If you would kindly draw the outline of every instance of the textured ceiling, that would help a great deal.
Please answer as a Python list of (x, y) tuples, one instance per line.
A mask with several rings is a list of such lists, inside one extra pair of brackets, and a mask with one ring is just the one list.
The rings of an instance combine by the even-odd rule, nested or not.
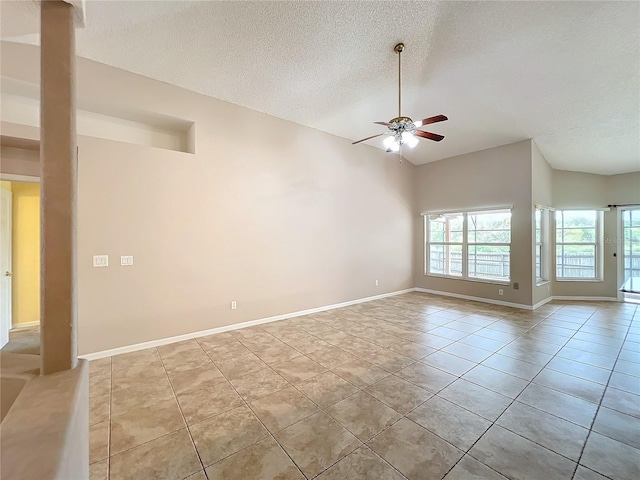
[[(404, 91), (403, 113), (416, 119), (443, 113), (451, 120), (432, 126), (431, 130), (447, 136), (440, 144), (423, 140), (417, 148), (403, 155), (416, 165), (532, 137), (553, 168), (607, 174), (640, 171), (640, 2), (440, 2), (300, 1), (286, 2), (86, 1), (86, 28), (77, 31), (77, 47), (79, 55), (354, 140), (384, 131), (372, 121), (385, 121), (397, 115), (397, 58), (391, 49), (400, 40), (408, 47), (403, 55)], [(33, 35), (12, 36), (13, 41), (38, 42)], [(367, 143), (381, 147), (380, 138)]]

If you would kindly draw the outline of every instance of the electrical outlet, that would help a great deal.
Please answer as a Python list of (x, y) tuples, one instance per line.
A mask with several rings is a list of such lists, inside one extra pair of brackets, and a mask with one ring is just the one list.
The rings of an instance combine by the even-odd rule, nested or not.
[(376, 278), (375, 282), (375, 286), (379, 286), (379, 282)]
[(499, 289), (498, 291), (498, 295), (501, 296), (502, 296), (504, 292), (503, 289)]
[(514, 284), (513, 282), (513, 288), (516, 290), (520, 289), (519, 288), (519, 283), (515, 282)]
[(94, 255), (93, 258), (93, 267), (108, 267), (108, 255)]
[(133, 264), (133, 256), (121, 256), (121, 266), (132, 266)]
[(231, 304), (231, 308), (232, 310), (237, 309), (237, 303), (236, 301), (232, 301)]

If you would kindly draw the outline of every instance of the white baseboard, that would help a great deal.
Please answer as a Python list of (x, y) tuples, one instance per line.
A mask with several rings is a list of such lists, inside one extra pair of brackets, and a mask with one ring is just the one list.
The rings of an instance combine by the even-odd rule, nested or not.
[(40, 321), (36, 321), (34, 322), (27, 322), (18, 324), (14, 326), (12, 326), (11, 331), (18, 331), (24, 329), (35, 327), (40, 325)]
[(535, 310), (540, 307), (554, 300), (554, 296), (550, 296), (545, 299), (533, 305), (532, 309)]
[(272, 322), (321, 312), (337, 308), (345, 307), (387, 297), (413, 292), (416, 288), (411, 288), (403, 290), (397, 291), (354, 300), (290, 313), (248, 321), (230, 325), (160, 339), (116, 348), (87, 354), (80, 355), (79, 358), (89, 360), (94, 360), (111, 356), (160, 346), (177, 342), (248, 327)]
[(583, 296), (554, 296), (553, 298), (554, 300), (575, 301), (609, 301), (616, 302), (618, 301), (617, 297), (605, 297)]
[[(337, 308), (345, 307), (397, 295), (414, 292), (428, 293), (438, 295), (527, 310), (533, 310), (553, 300), (600, 301), (617, 301), (616, 297), (552, 296), (532, 306), (496, 300), (416, 287), (335, 304), (264, 318), (234, 324), (155, 340), (82, 355), (78, 358), (89, 360), (95, 360), (120, 354), (128, 353), (201, 337), (267, 323), (321, 312)], [(22, 324), (19, 328), (36, 325), (40, 322), (34, 322), (34, 324)]]
[(420, 292), (451, 297), (480, 302), (516, 308), (528, 310), (533, 310), (533, 306), (530, 305), (520, 304), (491, 299), (460, 294), (449, 292), (427, 289), (417, 287), (414, 291)]

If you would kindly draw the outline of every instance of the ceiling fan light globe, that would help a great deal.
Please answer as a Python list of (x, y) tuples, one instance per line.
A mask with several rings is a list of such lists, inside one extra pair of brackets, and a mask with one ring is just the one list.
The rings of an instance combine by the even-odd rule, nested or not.
[(386, 148), (391, 149), (397, 144), (394, 137), (392, 136), (388, 136), (384, 139), (383, 143)]
[(419, 142), (418, 138), (414, 137), (416, 136), (411, 135), (410, 138), (404, 143), (410, 148), (415, 148)]
[(417, 121), (412, 123), (414, 123), (414, 128), (420, 128), (422, 125), (422, 121)]

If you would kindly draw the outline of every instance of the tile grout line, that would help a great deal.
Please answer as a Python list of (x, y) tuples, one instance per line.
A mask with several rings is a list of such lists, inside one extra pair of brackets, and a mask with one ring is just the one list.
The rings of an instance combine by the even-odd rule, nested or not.
[(112, 359), (110, 359), (109, 366), (110, 377), (109, 399), (109, 428), (108, 437), (107, 460), (107, 479), (110, 479), (111, 475), (111, 440), (112, 418), (112, 404), (113, 382), (113, 370)]
[[(539, 373), (530, 380), (529, 380), (527, 384), (515, 398), (511, 399), (511, 401), (495, 420), (491, 421), (491, 425), (479, 436), (476, 440), (464, 453), (463, 457), (456, 462), (449, 470), (447, 474), (464, 458), (464, 455), (468, 455), (475, 459), (477, 461), (502, 475), (503, 474), (499, 472), (475, 457), (469, 453), (472, 449), (484, 436), (492, 427), (496, 425), (502, 428), (504, 428), (512, 433), (517, 435), (524, 439), (533, 443), (541, 447), (554, 453), (554, 454), (562, 456), (564, 458), (568, 458), (562, 455), (561, 455), (547, 447), (544, 446), (513, 431), (507, 428), (497, 424), (498, 421), (504, 414), (517, 400), (517, 399), (528, 386), (532, 384), (534, 379), (536, 378)], [(523, 334), (529, 331), (533, 328), (534, 328), (541, 323), (547, 318), (549, 318), (549, 316), (547, 317), (523, 332)], [(461, 408), (462, 408), (472, 413), (488, 420), (484, 417), (463, 407), (452, 402), (453, 403)], [(555, 358), (555, 354), (539, 371), (540, 372), (545, 369), (549, 362)], [(573, 336), (572, 336), (565, 342), (565, 346), (566, 345)], [(522, 335), (518, 337), (512, 341), (515, 341), (521, 337)], [(584, 325), (588, 319), (588, 317), (583, 323), (582, 325)], [(506, 344), (504, 348), (510, 344)], [(495, 352), (494, 355), (498, 353), (499, 352)], [(478, 363), (479, 366), (482, 363)], [(443, 398), (445, 397), (441, 397), (439, 398)], [(550, 412), (546, 412), (544, 413), (548, 413)], [(434, 433), (435, 435), (435, 432), (431, 432)], [(568, 460), (572, 461), (571, 459)], [(445, 389), (440, 390), (441, 391)], [(576, 332), (577, 334), (577, 329)], [(507, 372), (502, 372), (505, 373)], [(499, 392), (494, 392), (497, 393)]]
[[(481, 337), (483, 335), (479, 335), (478, 332), (496, 323), (509, 317), (508, 313), (506, 316), (494, 321), (489, 324), (484, 326), (473, 332), (467, 332), (456, 330), (466, 334), (462, 338), (461, 336), (458, 340), (446, 339), (452, 342), (438, 349), (434, 349), (425, 344), (425, 346), (434, 350), (434, 351), (430, 353), (419, 359), (408, 357), (407, 358), (411, 360), (411, 363), (403, 366), (402, 368), (395, 371), (390, 371), (384, 368), (382, 368), (377, 364), (373, 363), (366, 358), (371, 356), (383, 351), (388, 352), (392, 352), (395, 354), (403, 356), (403, 355), (390, 349), (392, 346), (404, 342), (408, 342), (412, 341), (410, 338), (404, 337), (398, 335), (385, 332), (385, 334), (396, 337), (398, 341), (394, 343), (386, 345), (381, 345), (374, 342), (366, 338), (358, 336), (358, 334), (354, 334), (340, 329), (330, 324), (324, 322), (322, 319), (312, 318), (313, 320), (318, 321), (337, 331), (340, 331), (357, 339), (370, 343), (378, 348), (371, 353), (364, 354), (360, 352), (356, 353), (346, 352), (356, 357), (356, 359), (364, 361), (368, 363), (377, 368), (380, 368), (390, 375), (385, 376), (384, 378), (370, 384), (363, 388), (352, 384), (356, 388), (355, 392), (340, 400), (330, 405), (330, 407), (360, 392), (363, 392), (368, 395), (372, 395), (365, 390), (365, 389), (383, 381), (391, 376), (399, 378), (396, 374), (401, 370), (417, 363), (420, 363), (424, 365), (428, 365), (421, 361), (429, 356), (437, 352), (437, 351), (441, 351), (448, 346), (459, 342), (464, 344), (463, 340), (468, 337), (472, 335), (477, 335)], [(501, 350), (505, 348), (512, 343), (522, 338), (526, 333), (531, 331), (534, 328), (541, 325), (545, 321), (552, 317), (555, 314), (559, 312), (562, 308), (562, 305), (559, 309), (554, 311), (546, 316), (536, 323), (532, 325), (519, 334), (519, 335), (503, 346), (498, 350), (496, 350), (487, 357), (480, 362), (473, 361), (463, 357), (457, 357), (463, 359), (467, 361), (471, 361), (476, 364), (470, 369), (464, 372), (460, 375), (452, 375), (457, 378), (451, 382), (430, 397), (426, 400), (422, 402), (418, 405), (408, 412), (404, 414), (400, 414), (400, 412), (396, 412), (401, 416), (398, 419), (370, 438), (365, 442), (370, 442), (379, 435), (385, 431), (403, 418), (417, 408), (418, 408), (425, 403), (431, 398), (439, 393), (453, 383), (461, 378), (471, 370), (477, 366), (480, 365), (489, 358), (496, 354)], [(189, 432), (190, 438), (198, 456), (204, 471), (204, 465), (195, 444), (185, 417), (181, 407), (180, 407), (173, 385), (166, 369), (166, 364), (165, 366), (164, 360), (159, 354), (159, 352), (156, 347), (156, 350), (162, 362), (164, 371), (166, 376), (169, 377), (169, 382), (171, 386), (173, 395), (177, 403), (186, 426)], [(245, 404), (252, 412), (258, 419), (267, 431), (289, 458), (293, 461), (291, 458), (276, 439), (269, 429), (264, 424), (256, 414), (254, 410), (249, 406), (249, 402), (240, 395), (235, 387), (227, 377), (225, 373), (220, 372), (225, 380), (233, 389), (239, 396)], [(590, 315), (591, 316), (586, 319), (574, 333), (572, 336), (567, 339), (563, 345), (551, 358), (546, 364), (541, 367), (540, 372), (533, 377), (533, 379), (528, 381), (527, 388), (535, 379), (548, 365), (566, 345), (569, 341), (573, 339), (576, 334), (579, 333), (582, 328), (589, 320), (593, 316), (595, 312)], [(278, 375), (280, 375), (273, 367), (281, 363), (285, 363), (291, 359), (280, 362), (273, 364), (268, 364), (257, 354), (251, 348), (246, 346), (242, 341), (242, 340), (232, 335), (235, 340), (239, 342), (253, 354), (258, 356), (263, 363), (265, 363), (265, 368), (268, 367), (273, 372)], [(408, 327), (404, 325), (400, 324), (395, 324), (394, 322), (385, 320), (377, 317), (371, 317), (365, 314), (361, 314), (363, 317), (367, 317), (375, 321), (375, 323), (382, 322), (388, 323), (392, 326), (396, 326), (401, 328), (418, 330), (421, 331), (415, 327)], [(300, 353), (300, 354), (306, 358), (310, 358), (307, 353), (299, 350), (295, 347), (288, 344), (287, 341), (283, 340), (274, 334), (257, 326), (259, 330), (260, 330), (272, 336), (284, 344)], [(303, 331), (307, 335), (323, 341), (334, 347), (339, 349), (345, 351), (341, 346), (330, 342), (323, 339), (317, 336), (317, 334), (312, 333), (304, 329), (304, 327), (293, 326), (290, 328), (294, 328)], [(327, 470), (340, 461), (348, 456), (352, 453), (359, 448), (364, 447), (373, 452), (376, 456), (380, 456), (368, 446), (367, 443), (363, 442), (358, 439), (360, 441), (361, 445), (345, 456), (339, 459), (334, 463), (316, 475), (320, 475)], [(111, 429), (111, 390), (110, 388), (109, 422), (109, 437), (108, 448), (109, 446), (108, 455), (108, 461), (107, 465), (109, 474), (110, 474), (110, 461), (111, 457), (110, 453), (111, 441), (110, 437)], [(462, 317), (458, 317), (454, 319), (449, 319), (446, 323), (433, 327), (435, 328), (430, 329), (433, 330), (440, 327), (443, 327), (455, 321), (461, 321), (462, 323), (466, 323), (462, 320), (466, 317), (474, 315), (475, 311), (465, 313)], [(614, 372), (615, 366), (617, 363), (624, 345), (624, 341), (622, 345), (619, 349), (614, 365), (610, 370), (609, 381)], [(211, 357), (207, 351), (206, 352), (200, 343), (201, 342), (197, 342), (200, 348), (207, 356), (211, 360), (213, 364), (217, 369), (217, 364)], [(297, 386), (288, 381), (286, 382), (306, 398), (309, 398), (303, 392), (299, 390)], [(320, 364), (319, 365), (326, 369), (325, 371), (312, 376), (311, 378), (324, 373), (329, 372), (334, 373), (332, 374), (340, 376), (331, 370), (333, 369), (329, 369)], [(310, 399), (316, 406), (317, 406), (319, 410), (333, 418), (326, 410), (327, 407), (321, 407)], [(371, 329), (376, 328), (371, 326), (371, 324), (361, 323), (355, 321), (353, 322), (363, 326), (364, 328)], [(410, 381), (405, 379), (401, 379), (429, 393), (431, 393), (431, 391), (426, 390)], [(633, 324), (633, 320), (632, 319), (627, 329), (627, 332), (625, 336), (625, 342), (627, 338), (630, 330), (630, 329)], [(436, 366), (430, 365), (430, 367), (435, 368), (448, 374), (452, 374), (451, 373), (441, 369)], [(503, 414), (516, 400), (517, 399), (513, 399), (511, 403), (503, 410)], [(578, 378), (585, 381), (591, 381), (588, 379), (584, 379), (580, 377), (576, 377), (573, 375), (562, 372), (559, 372), (569, 375), (573, 376), (574, 378)], [(333, 419), (344, 428), (351, 433), (348, 428), (343, 426), (338, 420)], [(389, 405), (388, 405), (383, 401), (376, 398), (380, 402), (388, 407), (394, 409)], [(492, 422), (489, 428), (495, 424), (502, 414), (496, 420)], [(463, 458), (467, 453), (473, 446), (463, 453)], [(476, 347), (475, 345), (471, 345), (472, 347), (479, 348), (483, 351), (485, 349), (481, 347)], [(347, 321), (352, 321), (352, 320), (342, 317), (338, 317)], [(511, 374), (497, 370), (498, 371), (504, 374), (513, 376)], [(437, 312), (449, 310), (445, 307)], [(602, 396), (598, 405), (598, 411), (602, 401)], [(597, 414), (597, 410), (592, 423), (592, 427), (595, 420)], [(488, 388), (478, 384), (476, 384), (483, 388), (487, 388), (488, 390), (493, 391)], [(339, 377), (341, 378), (351, 384), (350, 380)], [(609, 380), (606, 385), (604, 392), (608, 388)], [(249, 447), (247, 446), (237, 452), (234, 452), (234, 454), (247, 448)], [(298, 421), (301, 421), (314, 414), (312, 414)], [(430, 330), (422, 331), (422, 333), (428, 333)], [(343, 364), (351, 363), (351, 361), (355, 361), (357, 360), (352, 360)], [(256, 372), (250, 372), (245, 375), (249, 375)], [(458, 356), (447, 352), (443, 352), (451, 355)], [(409, 309), (404, 309), (411, 311), (415, 312), (415, 310)], [(586, 444), (586, 439), (583, 447), (583, 451)], [(549, 332), (545, 332), (552, 335), (555, 334)], [(207, 418), (211, 418), (219, 414), (217, 414)], [(484, 433), (480, 437), (474, 444), (484, 435)], [(396, 470), (394, 466), (390, 464), (388, 464)], [(470, 325), (479, 326), (476, 324), (468, 324)], [(111, 373), (113, 370), (110, 364)], [(334, 368), (338, 368), (340, 365), (333, 367)], [(496, 332), (500, 332), (500, 330), (495, 330)], [(114, 380), (111, 376), (111, 382)], [(250, 445), (254, 445), (259, 442), (257, 442)], [(589, 364), (585, 364), (585, 365), (593, 366)], [(420, 425), (421, 429), (426, 427), (423, 427)], [(579, 465), (578, 461), (575, 465)], [(310, 359), (316, 363), (319, 363), (312, 360), (314, 359)], [(473, 412), (470, 412), (476, 415), (478, 415)], [(215, 463), (224, 460), (222, 459)], [(386, 460), (382, 459), (387, 464)], [(482, 337), (487, 338), (492, 339), (489, 337)], [(590, 435), (591, 430), (590, 428), (589, 433)], [(490, 352), (489, 350), (485, 350), (485, 351)], [(353, 312), (359, 314), (359, 312)], [(436, 336), (436, 334), (430, 334)], [(555, 345), (554, 343), (549, 345)], [(576, 363), (582, 363), (581, 361)], [(566, 392), (560, 392), (566, 394)], [(264, 396), (270, 395), (270, 393)], [(548, 448), (542, 446), (542, 448)], [(297, 421), (293, 424), (298, 423)], [(428, 313), (424, 315), (429, 315)], [(290, 320), (289, 318), (285, 320)], [(588, 339), (584, 341), (589, 341)], [(566, 360), (571, 360), (570, 358)], [(491, 368), (490, 366), (486, 368)], [(546, 388), (551, 388), (550, 386)], [(523, 387), (522, 391), (525, 389)], [(575, 398), (580, 398), (579, 396)], [(223, 411), (219, 413), (224, 413)], [(435, 434), (437, 436), (434, 432), (430, 432)], [(205, 421), (206, 419), (201, 420)], [(456, 465), (455, 465), (450, 468), (452, 468)], [(407, 420), (413, 421), (409, 419)], [(284, 428), (288, 428), (288, 426)], [(296, 466), (295, 462), (293, 462)], [(496, 393), (500, 392), (493, 392)], [(601, 344), (606, 345), (607, 344)], [(223, 458), (229, 458), (228, 457)]]
[[(247, 408), (251, 411), (253, 415), (261, 424), (267, 433), (290, 460), (304, 478), (307, 478), (298, 465), (288, 453), (277, 440), (274, 435), (267, 427), (262, 420), (256, 413), (251, 406), (237, 390), (236, 388), (222, 371), (218, 368), (216, 363), (204, 349), (203, 350), (206, 355), (221, 373), (227, 382), (235, 392), (242, 401)], [(221, 462), (227, 458), (248, 448), (259, 443), (265, 439), (261, 437), (261, 439), (246, 446), (235, 452), (220, 459), (212, 464), (207, 466), (206, 468)], [(241, 341), (236, 338), (235, 339), (244, 345)], [(215, 415), (208, 418), (212, 418), (216, 416)], [(267, 367), (271, 368), (268, 364)]]
[[(202, 471), (206, 479), (208, 479), (208, 475), (206, 474), (205, 467), (200, 454), (199, 450), (198, 450), (190, 428), (190, 426), (186, 418), (182, 407), (177, 397), (177, 394), (167, 370), (166, 366), (165, 361), (157, 347), (155, 348), (162, 364), (165, 375), (169, 383), (173, 396), (181, 415), (188, 434), (192, 445), (200, 463), (202, 467)], [(167, 435), (174, 433), (176, 431), (167, 433)], [(179, 429), (175, 431), (182, 430)]]
[[(401, 414), (401, 417), (386, 427), (375, 435), (371, 437), (371, 438), (366, 441), (368, 442), (363, 444), (368, 446), (367, 443), (372, 441), (375, 438), (390, 428), (398, 422), (404, 418), (412, 422), (422, 428), (423, 428), (433, 434), (440, 438), (444, 441), (449, 444), (452, 444), (438, 435), (436, 433), (432, 432), (416, 422), (411, 419), (407, 417), (407, 415), (415, 410), (428, 401), (434, 396), (435, 396), (450, 385), (462, 377), (462, 375), (453, 375), (457, 377), (456, 380), (454, 380), (448, 384), (446, 385), (435, 393), (431, 397), (404, 414)], [(449, 344), (444, 346), (439, 349), (435, 349), (436, 351), (440, 351), (444, 348), (471, 335), (476, 332), (472, 332), (462, 337), (458, 340), (454, 340)], [(524, 330), (524, 331), (510, 342), (509, 342), (504, 346), (500, 348), (502, 348), (506, 347), (506, 346), (520, 338), (524, 333), (530, 330), (533, 326), (528, 329)], [(406, 366), (402, 368), (404, 368), (419, 362), (425, 365), (428, 365), (421, 362), (419, 361), (429, 356), (435, 352), (431, 353), (419, 360), (415, 361), (409, 365)], [(435, 329), (448, 324), (459, 319), (455, 319), (433, 328)], [(467, 453), (463, 451), (463, 456), (450, 468), (454, 468), (457, 464)], [(404, 380), (419, 388), (422, 388), (409, 380), (403, 379)], [(440, 369), (436, 367), (430, 366), (433, 368), (435, 368), (444, 372), (451, 375), (451, 373)], [(460, 449), (454, 445), (451, 445), (455, 448), (460, 451), (462, 451), (461, 449)], [(480, 365), (480, 362), (473, 362), (477, 364), (475, 366)], [(490, 425), (487, 429), (488, 430), (491, 426), (496, 422), (492, 422), (492, 425)], [(491, 323), (490, 325), (499, 321), (500, 320), (496, 320), (496, 321)], [(457, 406), (466, 410), (469, 411), (463, 407), (461, 407), (456, 404)], [(478, 330), (478, 331), (483, 329), (488, 327), (483, 327)], [(481, 435), (478, 439), (474, 444), (483, 436)], [(467, 451), (471, 449), (474, 446), (472, 445)], [(490, 357), (494, 354), (498, 352), (494, 352), (493, 354), (486, 358)], [(469, 412), (475, 415), (477, 415), (477, 414), (473, 412)], [(542, 322), (539, 322), (534, 325), (535, 326), (537, 325)], [(381, 379), (379, 382), (384, 380), (385, 379)], [(468, 372), (464, 372), (463, 375), (467, 373)], [(492, 467), (486, 466), (490, 469)], [(392, 372), (391, 375), (395, 375)], [(431, 393), (431, 390), (427, 392)], [(427, 332), (429, 331), (425, 332), (423, 333), (429, 333)], [(378, 382), (374, 382), (375, 383), (373, 384), (378, 383)], [(385, 347), (380, 347), (383, 348), (387, 348)], [(457, 358), (461, 358), (463, 357), (459, 357)], [(463, 360), (467, 360), (469, 359), (465, 359)], [(515, 399), (511, 402), (515, 401)], [(390, 464), (392, 467), (394, 466)], [(388, 406), (391, 408), (393, 407)], [(460, 317), (463, 318), (465, 317)], [(505, 318), (507, 317), (502, 317)], [(546, 316), (545, 319), (547, 318)], [(434, 335), (436, 334), (431, 334)], [(398, 337), (401, 338), (403, 337)], [(449, 340), (451, 339), (446, 339)], [(389, 377), (384, 377), (387, 378)], [(397, 377), (400, 378), (402, 377)], [(485, 388), (487, 387), (482, 387)], [(438, 397), (441, 398), (443, 397)], [(480, 417), (483, 418), (485, 417)]]
[[(603, 392), (597, 405), (597, 407), (584, 443), (577, 461), (576, 462), (576, 467), (573, 474), (572, 478), (574, 478), (580, 465), (581, 460), (592, 432), (605, 395), (609, 386), (612, 377), (615, 371), (615, 366), (616, 366), (624, 346), (624, 343), (629, 334), (630, 329), (633, 324), (633, 318), (628, 327), (622, 344), (619, 349), (618, 354), (614, 363), (611, 369), (611, 371)], [(636, 306), (636, 313), (638, 309)], [(612, 438), (610, 437), (604, 435), (608, 438)], [(611, 440), (618, 441), (613, 439)]]
[[(327, 471), (335, 465), (341, 461), (346, 458), (357, 450), (364, 447), (370, 450), (377, 456), (381, 458), (378, 454), (374, 451), (364, 442), (357, 437), (349, 428), (344, 425), (338, 420), (333, 417), (327, 410), (327, 408), (335, 405), (340, 402), (349, 398), (361, 392), (369, 395), (364, 389), (350, 382), (349, 380), (339, 376), (338, 374), (329, 369), (326, 369), (325, 372), (319, 373), (297, 383), (300, 383), (311, 379), (328, 372), (332, 373), (345, 381), (356, 388), (356, 391), (348, 395), (342, 399), (335, 402), (330, 405), (323, 407), (318, 404), (308, 397), (304, 392), (300, 391), (294, 383), (290, 383), (291, 387), (292, 387), (302, 395), (307, 398), (316, 406), (319, 411), (309, 415), (280, 430), (281, 431), (286, 429), (298, 423), (303, 421), (316, 414), (321, 412), (328, 416), (339, 425), (352, 435), (360, 444), (360, 445), (343, 457), (340, 458), (330, 465), (322, 470), (312, 477), (307, 477), (301, 470), (301, 472), (305, 478), (310, 479), (315, 478)], [(286, 451), (267, 427), (263, 424), (269, 433), (273, 436), (275, 440), (283, 451), (287, 454), (294, 464), (299, 468), (295, 461), (290, 457)], [(383, 461), (400, 474), (403, 478), (407, 478), (405, 475), (398, 471), (396, 467), (391, 464), (384, 459), (382, 459)], [(294, 347), (286, 343), (285, 341), (278, 339), (290, 347), (301, 353), (302, 355), (306, 357), (306, 354), (298, 350)], [(399, 419), (394, 422), (394, 424), (402, 418), (402, 414), (397, 414), (401, 415)], [(352, 362), (345, 362), (343, 365)], [(334, 345), (333, 345), (335, 348), (340, 348)], [(333, 368), (337, 368), (342, 365), (340, 365)], [(254, 411), (254, 415), (259, 418), (255, 413)], [(287, 363), (285, 361), (281, 363)], [(385, 380), (382, 379), (378, 381)], [(386, 405), (390, 408), (392, 407)], [(267, 396), (271, 394), (265, 395)], [(366, 441), (370, 441), (370, 439)]]

